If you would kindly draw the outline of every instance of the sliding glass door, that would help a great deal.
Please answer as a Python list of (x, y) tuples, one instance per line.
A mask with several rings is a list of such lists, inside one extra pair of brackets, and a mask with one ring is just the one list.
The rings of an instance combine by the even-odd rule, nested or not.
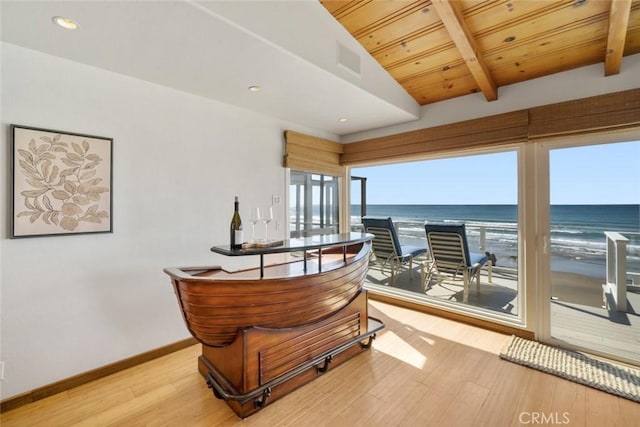
[(640, 362), (640, 140), (620, 142), (594, 143), (586, 145), (584, 138), (580, 140), (542, 143), (540, 160), (545, 170), (548, 165), (548, 177), (542, 177), (543, 200), (549, 201), (540, 205), (542, 238), (541, 251), (543, 271), (539, 284), (544, 288), (546, 317), (543, 337), (554, 343), (634, 362)]

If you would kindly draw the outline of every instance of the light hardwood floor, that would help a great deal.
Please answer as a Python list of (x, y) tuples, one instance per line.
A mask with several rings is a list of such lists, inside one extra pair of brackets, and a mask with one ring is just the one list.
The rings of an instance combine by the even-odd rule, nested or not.
[(196, 359), (200, 351), (197, 345), (2, 414), (1, 426), (95, 426), (99, 425), (150, 426), (456, 426), (568, 425), (573, 426), (640, 426), (640, 404), (502, 360), (497, 356), (508, 336), (490, 331), (371, 300), (369, 314), (384, 321), (387, 327), (379, 334), (371, 350), (356, 357), (245, 420), (239, 420), (223, 401), (215, 399), (197, 370)]

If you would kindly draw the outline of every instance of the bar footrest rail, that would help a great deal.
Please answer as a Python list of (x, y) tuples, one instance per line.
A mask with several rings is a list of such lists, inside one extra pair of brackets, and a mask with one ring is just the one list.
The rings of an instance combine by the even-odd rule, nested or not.
[(223, 379), (213, 370), (209, 369), (206, 376), (207, 385), (212, 391), (216, 398), (226, 400), (238, 401), (241, 405), (253, 400), (255, 408), (262, 408), (266, 406), (274, 388), (288, 381), (306, 371), (314, 367), (317, 373), (321, 374), (328, 371), (328, 366), (336, 355), (355, 345), (360, 345), (362, 349), (366, 349), (370, 348), (377, 332), (384, 328), (384, 323), (376, 318), (368, 317), (368, 328), (367, 332), (351, 339), (343, 344), (332, 349), (305, 362), (293, 369), (247, 393), (240, 393)]

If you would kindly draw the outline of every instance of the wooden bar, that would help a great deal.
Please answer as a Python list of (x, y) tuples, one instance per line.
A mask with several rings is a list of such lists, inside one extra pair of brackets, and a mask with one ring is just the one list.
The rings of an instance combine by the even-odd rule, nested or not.
[[(212, 251), (229, 256), (260, 255), (260, 267), (232, 272), (216, 267), (168, 268), (164, 270), (171, 278), (187, 328), (202, 345), (202, 354), (198, 360), (198, 368), (217, 398), (224, 399), (240, 418), (251, 415), (265, 406), (367, 349), (375, 335), (384, 325), (379, 321), (368, 316), (367, 292), (362, 287), (367, 272), (372, 235), (361, 233), (346, 233), (288, 240), (278, 247), (244, 249), (233, 251), (225, 246), (214, 246)], [(302, 255), (289, 261), (265, 266), (263, 256), (270, 254), (302, 251)]]

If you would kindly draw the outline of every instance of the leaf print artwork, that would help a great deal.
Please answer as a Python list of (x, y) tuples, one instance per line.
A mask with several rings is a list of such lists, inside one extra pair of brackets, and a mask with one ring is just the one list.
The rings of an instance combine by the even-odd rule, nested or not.
[(111, 231), (111, 162), (112, 139), (12, 126), (14, 139), (14, 218), (13, 237), (44, 235)]

